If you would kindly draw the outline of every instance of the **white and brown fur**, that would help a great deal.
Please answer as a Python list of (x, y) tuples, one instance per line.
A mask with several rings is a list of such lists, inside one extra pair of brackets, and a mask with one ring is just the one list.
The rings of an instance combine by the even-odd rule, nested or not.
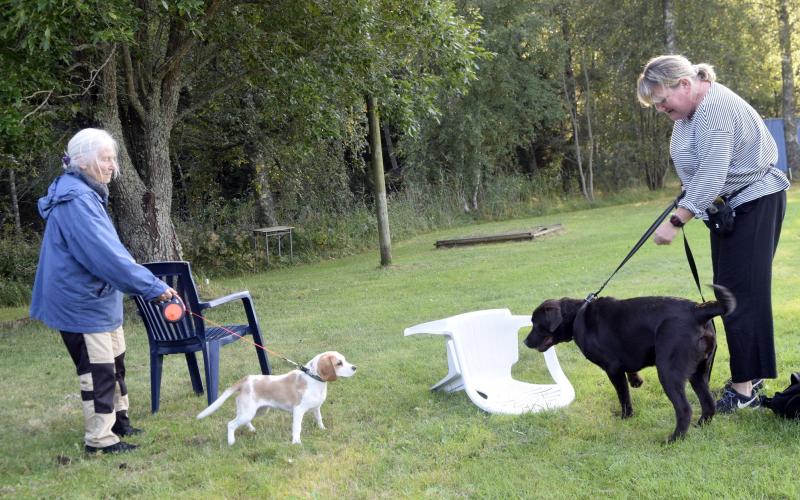
[(261, 409), (275, 408), (291, 412), (293, 416), (292, 423), (292, 443), (299, 445), (303, 415), (309, 410), (313, 410), (316, 421), (320, 429), (324, 429), (320, 408), (326, 399), (327, 391), (327, 382), (335, 381), (339, 377), (350, 377), (355, 374), (357, 367), (347, 362), (339, 352), (329, 351), (317, 355), (305, 365), (311, 373), (315, 374), (324, 381), (319, 381), (298, 369), (282, 375), (250, 375), (243, 378), (225, 391), (207, 408), (197, 415), (198, 420), (214, 412), (234, 393), (239, 393), (236, 399), (237, 416), (228, 423), (228, 443), (232, 446), (235, 442), (235, 430), (244, 424), (252, 431), (256, 431), (251, 422)]

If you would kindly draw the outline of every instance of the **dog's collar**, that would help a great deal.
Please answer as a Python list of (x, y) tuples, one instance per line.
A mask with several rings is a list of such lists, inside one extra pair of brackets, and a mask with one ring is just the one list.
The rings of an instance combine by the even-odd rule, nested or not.
[(299, 369), (308, 376), (320, 382), (327, 382), (324, 380), (318, 375), (312, 372), (311, 371), (308, 367), (304, 366), (299, 366)]

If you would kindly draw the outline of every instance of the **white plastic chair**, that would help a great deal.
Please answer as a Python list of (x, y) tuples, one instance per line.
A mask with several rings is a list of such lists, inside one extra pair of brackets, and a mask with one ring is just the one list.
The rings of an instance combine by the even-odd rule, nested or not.
[(476, 406), (490, 413), (518, 414), (562, 407), (571, 403), (575, 396), (574, 389), (562, 370), (553, 347), (544, 353), (545, 363), (555, 384), (535, 384), (518, 381), (511, 377), (511, 368), (519, 360), (518, 345), (518, 333), (521, 328), (531, 326), (530, 318), (526, 316), (512, 315), (508, 309), (494, 309), (469, 312), (436, 321), (424, 323), (405, 329), (404, 335), (427, 334), (441, 335), (445, 337), (448, 362), (448, 374), (430, 389), (454, 392), (463, 389)]

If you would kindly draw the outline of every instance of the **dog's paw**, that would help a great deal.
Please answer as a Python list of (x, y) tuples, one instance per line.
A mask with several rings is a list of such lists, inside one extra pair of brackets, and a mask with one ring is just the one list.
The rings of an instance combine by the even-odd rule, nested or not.
[(662, 444), (666, 445), (670, 445), (675, 443), (677, 441), (681, 440), (685, 438), (685, 433), (673, 433)]
[(631, 418), (634, 414), (633, 408), (629, 406), (625, 407), (621, 407), (623, 408), (619, 411), (612, 411), (612, 414), (619, 417), (619, 418), (624, 419)]
[(709, 415), (702, 415), (698, 420), (696, 425), (699, 427), (704, 425), (710, 423), (713, 417), (713, 414)]

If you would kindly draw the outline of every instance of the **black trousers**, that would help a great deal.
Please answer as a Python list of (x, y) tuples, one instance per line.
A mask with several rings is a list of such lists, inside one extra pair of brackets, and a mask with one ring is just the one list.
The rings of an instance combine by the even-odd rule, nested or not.
[(758, 378), (775, 378), (777, 374), (771, 299), (772, 263), (779, 239), (786, 206), (786, 192), (782, 191), (746, 203), (736, 208), (735, 227), (732, 233), (726, 236), (718, 236), (712, 231), (710, 237), (714, 283), (724, 286), (732, 292), (737, 302), (736, 311), (723, 318), (730, 357), (730, 370), (732, 381), (738, 383)]

